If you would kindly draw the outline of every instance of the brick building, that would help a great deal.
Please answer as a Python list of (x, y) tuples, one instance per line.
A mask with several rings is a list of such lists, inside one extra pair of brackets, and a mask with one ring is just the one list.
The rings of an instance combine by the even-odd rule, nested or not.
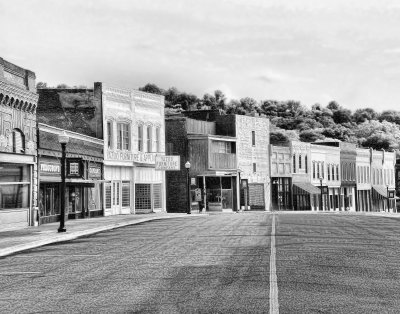
[(24, 69), (1, 58), (0, 59), (0, 230), (23, 227), (34, 224), (34, 215), (37, 205), (37, 197), (36, 154), (37, 150), (36, 137), (36, 110), (38, 97), (35, 86), (35, 73), (29, 70)]
[[(102, 109), (100, 99), (95, 97), (94, 90), (89, 88), (46, 88), (38, 90), (39, 98), (37, 112), (37, 119), (39, 124), (38, 135), (38, 154), (40, 191), (39, 192), (39, 223), (57, 222), (60, 218), (61, 172), (61, 146), (58, 142), (58, 135), (65, 130), (71, 141), (66, 146), (67, 157), (66, 164), (67, 175), (66, 200), (66, 217), (70, 219), (90, 217), (103, 215), (102, 201), (99, 200), (103, 194), (103, 185), (101, 181), (103, 174), (103, 144)], [(71, 165), (75, 167), (71, 173)]]
[[(210, 211), (234, 211), (248, 203), (250, 209), (269, 210), (269, 164), (268, 160), (269, 136), (269, 119), (232, 115), (225, 115), (218, 111), (199, 110), (185, 112), (180, 115), (166, 117), (166, 155), (180, 155), (181, 164), (180, 171), (170, 171), (166, 172), (167, 182), (167, 210), (171, 212), (184, 212), (187, 208), (186, 196), (188, 192), (185, 164), (188, 160), (191, 164), (190, 173), (190, 185), (193, 208)], [(241, 194), (241, 186), (246, 187)]]
[(61, 193), (61, 146), (58, 141), (58, 136), (63, 133), (69, 137), (69, 141), (66, 147), (66, 179), (65, 208), (66, 218), (71, 219), (83, 218), (99, 216), (103, 216), (102, 195), (103, 157), (103, 140), (92, 137), (75, 132), (65, 130), (44, 124), (38, 123), (38, 152), (39, 194), (38, 198), (39, 208), (39, 224), (58, 221), (60, 219)]

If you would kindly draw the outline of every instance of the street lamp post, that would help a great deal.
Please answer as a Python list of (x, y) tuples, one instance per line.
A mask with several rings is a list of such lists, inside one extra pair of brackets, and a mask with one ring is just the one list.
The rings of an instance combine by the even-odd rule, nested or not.
[(65, 223), (65, 194), (66, 186), (65, 179), (66, 171), (65, 167), (66, 161), (66, 145), (69, 141), (69, 137), (64, 130), (63, 133), (58, 136), (58, 140), (61, 145), (62, 150), (61, 165), (61, 210), (60, 221), (60, 225), (58, 229), (58, 232), (66, 232)]
[(387, 212), (390, 212), (389, 208), (390, 204), (389, 197), (389, 185), (387, 185)]
[(189, 161), (188, 160), (185, 164), (185, 167), (187, 171), (187, 205), (187, 214), (191, 214), (191, 200), (190, 185), (190, 177), (189, 173), (191, 165)]
[(273, 180), (273, 183), (272, 181), (274, 188), (275, 186), (276, 198), (278, 206), (278, 211), (280, 211), (280, 198), (279, 191), (278, 180)]
[(320, 210), (323, 211), (323, 185), (322, 187), (323, 178), (321, 177), (319, 178), (320, 182), (320, 191), (321, 189), (320, 194)]

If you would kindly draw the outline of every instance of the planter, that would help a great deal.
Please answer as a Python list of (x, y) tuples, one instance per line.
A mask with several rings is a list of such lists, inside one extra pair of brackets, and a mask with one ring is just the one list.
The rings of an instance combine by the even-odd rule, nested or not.
[(217, 211), (222, 212), (222, 204), (219, 202), (209, 202), (208, 205), (208, 210), (211, 211)]

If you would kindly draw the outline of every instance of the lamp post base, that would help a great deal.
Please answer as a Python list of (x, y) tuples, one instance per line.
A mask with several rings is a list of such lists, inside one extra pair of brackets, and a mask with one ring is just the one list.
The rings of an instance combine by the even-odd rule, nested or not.
[(64, 228), (59, 228), (58, 231), (59, 233), (64, 232), (66, 232), (66, 229)]

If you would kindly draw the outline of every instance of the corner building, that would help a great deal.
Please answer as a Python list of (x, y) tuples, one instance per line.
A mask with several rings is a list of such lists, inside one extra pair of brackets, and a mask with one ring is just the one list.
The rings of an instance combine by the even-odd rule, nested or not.
[(35, 86), (35, 73), (29, 70), (24, 69), (1, 58), (0, 59), (0, 231), (16, 228), (22, 228), (35, 224), (37, 209), (37, 168), (36, 155), (37, 151), (36, 130), (36, 110), (38, 97)]

